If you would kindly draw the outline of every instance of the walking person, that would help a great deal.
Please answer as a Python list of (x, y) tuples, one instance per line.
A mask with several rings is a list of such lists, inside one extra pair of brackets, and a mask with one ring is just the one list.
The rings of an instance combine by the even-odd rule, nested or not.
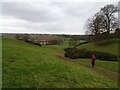
[(92, 67), (94, 67), (95, 63), (95, 57), (96, 56), (92, 55), (91, 60)]

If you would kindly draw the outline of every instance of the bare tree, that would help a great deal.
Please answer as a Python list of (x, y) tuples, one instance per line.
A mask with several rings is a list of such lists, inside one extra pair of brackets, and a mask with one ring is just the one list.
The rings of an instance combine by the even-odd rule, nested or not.
[(16, 39), (18, 39), (19, 41), (20, 35), (21, 34), (16, 34)]
[(105, 20), (105, 28), (108, 34), (114, 30), (115, 30), (115, 29), (117, 26), (117, 21), (114, 14), (118, 11), (118, 8), (112, 4), (108, 5), (104, 6), (106, 7), (101, 8), (100, 13), (104, 16)]
[(105, 19), (103, 15), (98, 12), (99, 13), (97, 13), (92, 17), (88, 19), (86, 26), (87, 26), (87, 30), (86, 33), (89, 34), (96, 36), (93, 38), (96, 39), (96, 40), (100, 38), (100, 34), (104, 32), (105, 23)]
[(109, 5), (104, 6), (106, 7), (101, 8), (101, 10), (92, 17), (88, 19), (86, 27), (87, 27), (87, 29), (86, 33), (89, 34), (94, 35), (94, 37), (95, 41), (102, 40), (104, 38), (105, 39), (109, 39), (110, 38), (109, 35), (112, 31), (113, 33), (117, 27), (118, 23), (116, 18), (115, 17), (114, 12), (115, 14), (118, 10), (118, 8), (111, 4)]
[(26, 42), (30, 41), (29, 40), (29, 34), (24, 34), (22, 37), (22, 39)]
[(99, 16), (99, 13), (96, 13), (94, 16), (88, 19), (87, 23), (86, 27), (87, 25), (87, 33), (89, 34), (96, 35), (100, 33), (100, 29), (99, 31), (101, 22), (101, 16)]

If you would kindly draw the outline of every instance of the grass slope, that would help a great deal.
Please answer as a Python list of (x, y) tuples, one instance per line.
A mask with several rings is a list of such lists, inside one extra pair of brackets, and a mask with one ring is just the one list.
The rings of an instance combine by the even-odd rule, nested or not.
[[(32, 88), (56, 88), (54, 87), (61, 88), (78, 88), (82, 87), (93, 88), (97, 87), (98, 88), (113, 88), (117, 87), (117, 82), (115, 82), (109, 78), (108, 78), (101, 74), (81, 64), (68, 61), (66, 61), (58, 57), (56, 53), (63, 53), (63, 48), (67, 47), (67, 44), (59, 45), (41, 46), (42, 47), (35, 45), (31, 44), (16, 40), (9, 39), (5, 39), (4, 37), (3, 42), (3, 53), (2, 51), (3, 57), (3, 88), (27, 88), (25, 87)], [(104, 69), (105, 67), (107, 71), (107, 69), (105, 66)], [(113, 74), (111, 73), (110, 73), (111, 75)]]
[(95, 51), (106, 52), (111, 54), (118, 55), (118, 43), (120, 43), (120, 40), (111, 40), (108, 44), (106, 41), (98, 42), (97, 44), (95, 43), (90, 43), (84, 44), (79, 46), (78, 48), (85, 48), (89, 50)]

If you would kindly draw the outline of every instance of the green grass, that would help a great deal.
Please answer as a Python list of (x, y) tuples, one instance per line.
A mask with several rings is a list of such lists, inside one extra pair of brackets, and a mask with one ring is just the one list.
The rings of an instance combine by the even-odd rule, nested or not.
[[(118, 72), (118, 62), (106, 61), (96, 60), (95, 62), (95, 66), (98, 67), (104, 68), (110, 70), (114, 72)], [(91, 64), (91, 59), (77, 59), (76, 62), (79, 62), (89, 65)]]
[[(5, 39), (5, 38), (3, 39), (3, 52), (2, 53), (3, 54), (3, 88), (85, 88), (86, 86), (87, 88), (114, 88), (117, 87), (117, 82), (114, 81), (114, 80), (111, 79), (106, 77), (106, 78), (104, 74), (97, 72), (91, 68), (87, 67), (85, 65), (77, 63), (71, 62), (71, 61), (67, 61), (60, 58), (57, 56), (57, 53), (63, 54), (64, 51), (63, 49), (66, 47), (68, 47), (67, 42), (61, 45), (49, 45), (49, 46), (42, 46), (41, 47), (36, 45), (30, 44), (22, 41), (18, 41), (19, 40)], [(110, 69), (109, 68), (106, 68), (107, 66), (103, 66), (101, 64), (99, 64), (99, 67), (100, 67), (104, 69), (105, 68), (105, 70), (111, 70), (111, 73), (110, 74), (112, 75), (114, 71), (116, 71), (116, 69), (115, 70), (111, 70), (112, 67), (111, 67), (111, 65), (117, 65), (115, 63), (107, 63), (107, 62), (104, 63), (109, 64), (108, 67), (111, 67)]]
[(84, 44), (79, 46), (78, 48), (85, 48), (89, 50), (95, 51), (106, 52), (111, 54), (118, 55), (118, 41), (120, 44), (120, 40), (113, 40), (111, 41), (110, 42), (110, 43), (105, 42), (107, 41), (98, 42), (97, 44), (95, 43), (90, 43)]

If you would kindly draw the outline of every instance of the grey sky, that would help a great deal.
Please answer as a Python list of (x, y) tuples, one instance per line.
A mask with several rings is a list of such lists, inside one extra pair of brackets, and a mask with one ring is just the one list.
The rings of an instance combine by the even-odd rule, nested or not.
[(5, 33), (35, 33), (60, 34), (84, 34), (85, 32), (85, 23), (89, 17), (93, 16), (95, 13), (99, 11), (101, 7), (103, 7), (108, 4), (113, 4), (116, 2), (111, 2), (111, 0), (106, 2), (73, 2), (75, 1), (67, 2), (53, 2), (55, 1), (47, 2), (37, 2), (36, 0), (32, 0), (24, 2), (8, 2), (6, 1), (6, 2), (2, 2), (2, 18), (0, 18), (1, 22), (0, 23), (2, 26), (3, 27), (0, 27), (2, 31), (0, 32)]

